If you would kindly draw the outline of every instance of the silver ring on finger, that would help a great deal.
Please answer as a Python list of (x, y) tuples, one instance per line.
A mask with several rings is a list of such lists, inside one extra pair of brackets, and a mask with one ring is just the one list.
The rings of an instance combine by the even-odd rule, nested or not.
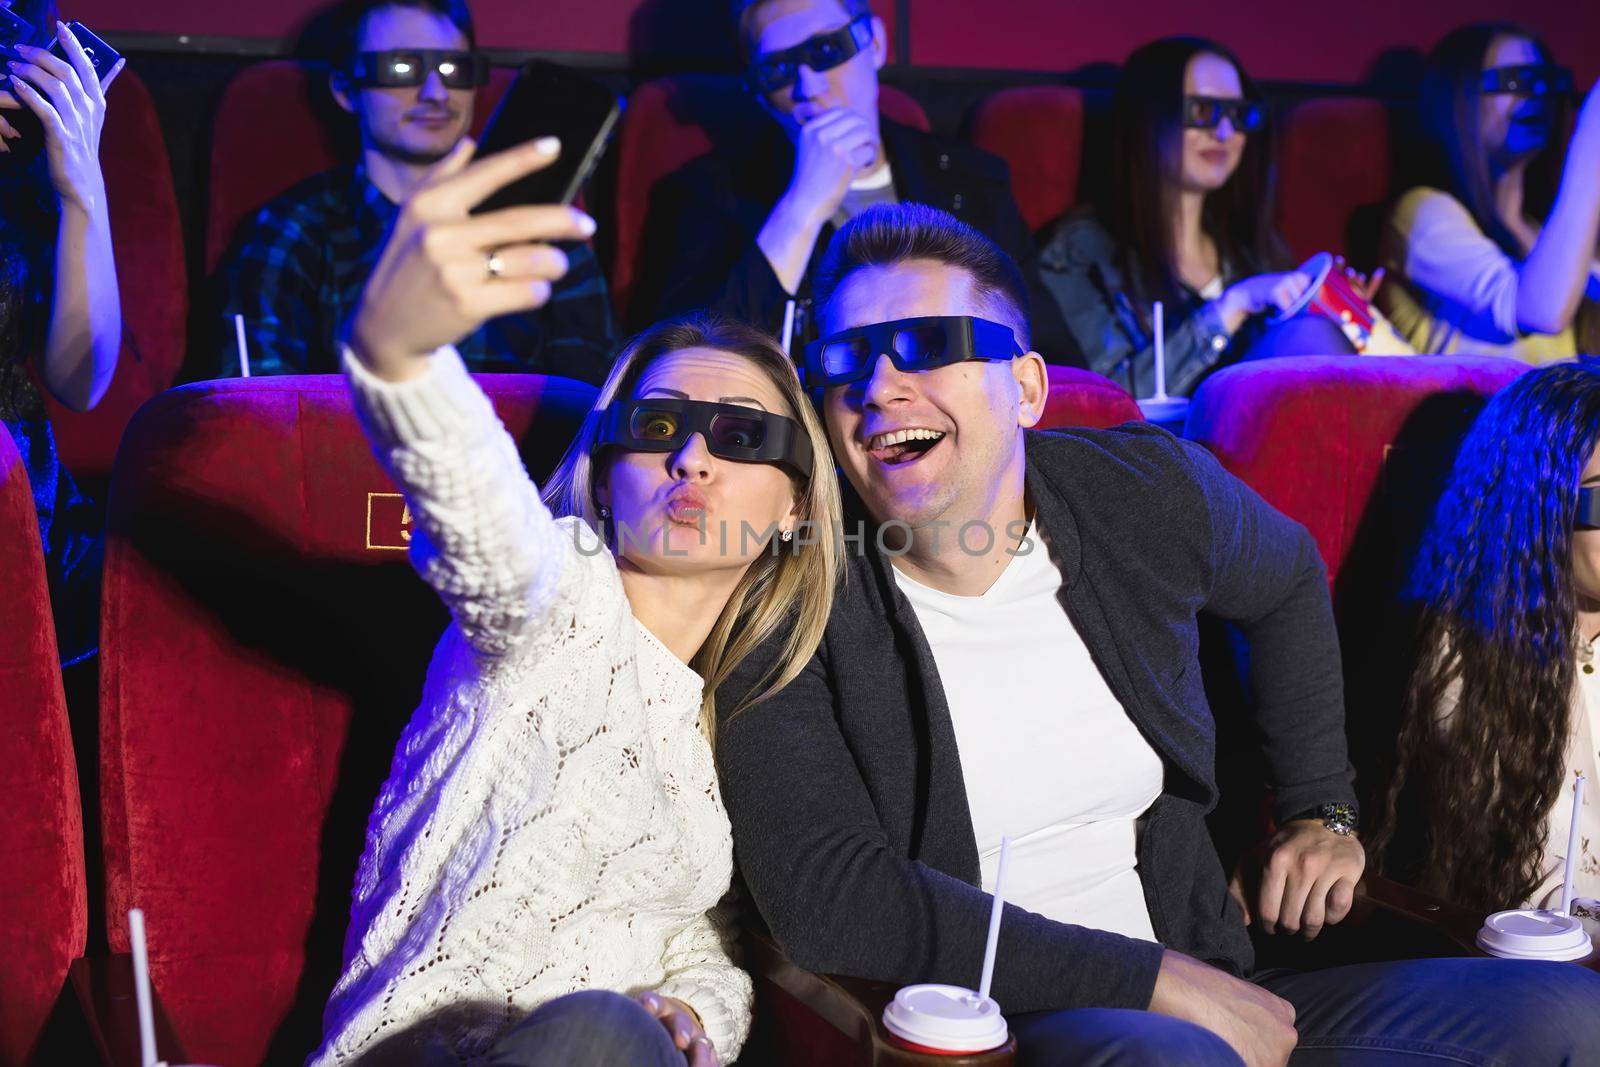
[(498, 250), (491, 250), (486, 255), (485, 268), (488, 278), (499, 279), (504, 277), (506, 270), (506, 264)]

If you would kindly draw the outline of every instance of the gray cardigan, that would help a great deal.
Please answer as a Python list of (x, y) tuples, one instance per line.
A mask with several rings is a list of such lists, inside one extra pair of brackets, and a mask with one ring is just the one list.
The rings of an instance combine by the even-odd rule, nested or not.
[[(1153, 427), (1131, 424), (1114, 430), (1027, 434), (1027, 486), (1065, 580), (1060, 599), (1113, 692), (1167, 767), (1164, 791), (1141, 822), (1137, 856), (1153, 927), (1162, 944), (1242, 974), (1252, 967), (1252, 949), (1203, 818), (1215, 803), (1215, 726), (1199, 675), (1197, 612), (1237, 621), (1250, 641), (1253, 682), (1280, 819), (1330, 801), (1355, 801), (1344, 733), (1340, 660), (1323, 565), (1310, 535), (1228, 474), (1204, 450)], [(979, 887), (979, 863), (953, 727), (931, 652), (910, 607), (868, 539), (855, 554), (820, 648), (798, 679), (762, 704), (735, 711), (743, 696), (757, 688), (776, 656), (776, 641), (751, 657), (719, 691), (718, 765), (741, 873), (756, 906), (785, 953), (805, 969), (897, 982), (977, 983), (991, 900)], [(1160, 945), (1070, 925), (1007, 906), (992, 991), (1007, 1013), (1086, 1007), (1147, 1008), (1159, 966)], [(1041, 693), (1038, 698), (1070, 710), (1070, 694)]]

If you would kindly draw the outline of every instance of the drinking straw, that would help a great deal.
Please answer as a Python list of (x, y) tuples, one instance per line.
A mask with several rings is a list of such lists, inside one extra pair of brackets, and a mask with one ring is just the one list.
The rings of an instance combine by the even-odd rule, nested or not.
[(134, 908), (127, 913), (134, 970), (136, 1001), (140, 1035), (141, 1067), (157, 1067), (157, 1059), (143, 913), (139, 908)]
[(989, 996), (1004, 905), (1003, 895), (1008, 853), (1011, 841), (1010, 837), (1002, 837), (995, 883), (992, 908), (980, 985), (977, 996), (980, 1002)]
[(1562, 896), (1560, 914), (1571, 916), (1575, 885), (1576, 861), (1580, 848), (1579, 834), (1581, 813), (1585, 794), (1586, 779), (1582, 772), (1577, 772), (1573, 788), (1574, 802), (1565, 862)]
[(793, 358), (792, 345), (796, 308), (796, 303), (795, 299), (788, 299), (785, 306), (785, 314), (781, 336), (781, 346), (785, 354)]
[(1167, 400), (1164, 354), (1164, 308), (1161, 301), (1153, 301), (1154, 357), (1155, 391), (1152, 400)]
[(241, 377), (248, 379), (251, 375), (246, 339), (244, 320), (242, 314), (235, 314), (234, 318), (236, 337), (241, 373)]

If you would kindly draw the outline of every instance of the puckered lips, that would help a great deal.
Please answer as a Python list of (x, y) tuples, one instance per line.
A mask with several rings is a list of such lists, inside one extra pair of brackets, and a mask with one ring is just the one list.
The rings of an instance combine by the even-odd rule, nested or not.
[(706, 499), (702, 493), (690, 486), (682, 486), (670, 492), (666, 505), (666, 515), (669, 522), (682, 526), (698, 527), (703, 523), (707, 509)]
[(900, 467), (915, 463), (920, 460), (941, 443), (946, 437), (946, 432), (922, 427), (907, 427), (871, 434), (865, 438), (865, 451), (871, 459), (886, 466)]

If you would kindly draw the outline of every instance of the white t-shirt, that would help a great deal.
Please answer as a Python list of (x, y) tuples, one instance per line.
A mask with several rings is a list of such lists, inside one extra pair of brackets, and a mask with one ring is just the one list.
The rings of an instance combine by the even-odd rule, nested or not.
[(1033, 551), (1014, 556), (991, 588), (979, 597), (955, 596), (929, 588), (895, 571), (896, 583), (911, 603), (932, 650), (952, 718), (979, 853), (983, 889), (993, 892), (1001, 836), (1013, 837), (1005, 893), (1008, 901), (1057, 921), (1155, 941), (1137, 865), (1135, 822), (1160, 795), (1164, 765), (1110, 690), (1057, 597), (1064, 580), (1034, 526), (1025, 542)]

